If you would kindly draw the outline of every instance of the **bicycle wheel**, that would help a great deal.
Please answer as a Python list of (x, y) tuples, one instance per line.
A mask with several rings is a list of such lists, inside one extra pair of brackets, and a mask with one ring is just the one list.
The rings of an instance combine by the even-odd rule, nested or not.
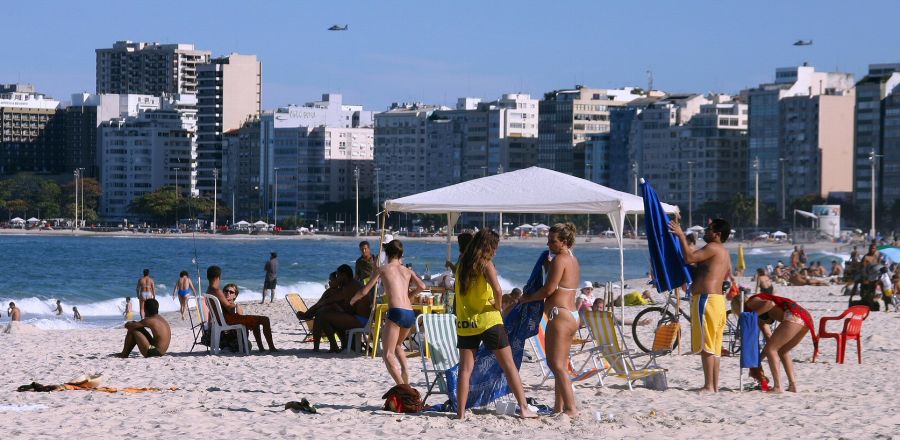
[[(675, 317), (673, 313), (660, 307), (650, 307), (643, 310), (636, 315), (631, 326), (633, 338), (636, 346), (641, 350), (645, 352), (651, 352), (656, 331), (660, 325), (669, 323), (675, 321)], [(673, 347), (677, 347), (680, 340), (680, 334)]]
[(726, 313), (726, 327), (723, 336), (723, 346), (729, 351), (729, 355), (733, 356), (740, 354), (741, 344), (740, 336), (738, 333), (738, 315), (734, 314), (730, 309)]

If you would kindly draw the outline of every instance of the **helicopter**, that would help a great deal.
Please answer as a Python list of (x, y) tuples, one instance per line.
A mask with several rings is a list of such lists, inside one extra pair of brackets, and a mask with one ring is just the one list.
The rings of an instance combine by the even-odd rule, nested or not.
[(800, 39), (802, 40), (798, 40), (792, 44), (795, 46), (809, 46), (813, 44), (813, 40), (804, 40)]
[(349, 30), (349, 25), (339, 26), (341, 25), (334, 25), (328, 28), (329, 31), (345, 31)]

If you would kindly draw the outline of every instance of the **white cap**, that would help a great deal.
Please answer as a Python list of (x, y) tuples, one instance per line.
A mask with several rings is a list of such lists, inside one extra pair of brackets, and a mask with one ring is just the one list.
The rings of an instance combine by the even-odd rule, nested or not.
[(382, 240), (382, 244), (386, 244), (389, 243), (394, 240), (394, 238), (392, 234), (390, 234), (386, 233), (383, 238)]
[(589, 288), (593, 289), (594, 288), (592, 282), (590, 281), (585, 281), (583, 284), (582, 290), (583, 289)]

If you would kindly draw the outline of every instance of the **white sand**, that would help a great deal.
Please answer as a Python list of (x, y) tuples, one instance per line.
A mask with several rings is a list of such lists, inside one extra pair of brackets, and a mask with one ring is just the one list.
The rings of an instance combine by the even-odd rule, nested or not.
[[(433, 438), (703, 438), (892, 438), (900, 434), (900, 419), (896, 415), (896, 399), (900, 392), (897, 376), (900, 347), (900, 313), (873, 312), (864, 325), (864, 364), (856, 364), (854, 342), (849, 345), (846, 365), (834, 364), (835, 342), (825, 341), (819, 362), (811, 365), (812, 344), (808, 338), (793, 352), (801, 393), (776, 396), (757, 392), (738, 393), (738, 358), (722, 358), (721, 394), (701, 396), (689, 390), (703, 383), (697, 356), (667, 356), (659, 362), (669, 369), (669, 391), (660, 392), (638, 387), (631, 392), (617, 379), (609, 378), (605, 389), (595, 383), (577, 385), (576, 395), (583, 417), (574, 421), (562, 416), (523, 421), (510, 417), (475, 413), (463, 424), (441, 414), (401, 415), (383, 411), (381, 395), (391, 386), (381, 361), (353, 355), (339, 356), (310, 353), (311, 344), (301, 344), (295, 321), (284, 301), (269, 306), (247, 305), (248, 313), (261, 312), (273, 317), (278, 355), (210, 356), (203, 350), (188, 353), (192, 337), (180, 320), (174, 322), (174, 337), (169, 356), (151, 359), (135, 357), (126, 360), (105, 357), (120, 350), (123, 330), (43, 331), (39, 333), (0, 334), (0, 438), (16, 439), (101, 438), (316, 438), (398, 436)], [(31, 382), (60, 383), (85, 373), (104, 373), (103, 385), (115, 387), (178, 387), (177, 391), (136, 394), (107, 394), (92, 392), (16, 393), (17, 386)], [(847, 297), (837, 296), (838, 288), (778, 288), (775, 292), (796, 299), (818, 318), (845, 310)], [(528, 395), (552, 406), (552, 384), (538, 387), (538, 365), (525, 362), (521, 372)], [(284, 403), (305, 397), (319, 407), (319, 416), (282, 410)], [(413, 384), (425, 393), (419, 358), (411, 358)], [(615, 422), (597, 422), (594, 415), (598, 411), (615, 415)], [(431, 404), (445, 401), (445, 395), (429, 398)], [(640, 309), (630, 307), (629, 316)]]

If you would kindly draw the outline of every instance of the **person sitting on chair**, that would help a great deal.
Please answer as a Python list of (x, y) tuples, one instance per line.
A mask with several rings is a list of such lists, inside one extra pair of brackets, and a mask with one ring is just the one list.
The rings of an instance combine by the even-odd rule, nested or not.
[(260, 350), (263, 350), (261, 331), (265, 336), (270, 352), (277, 352), (272, 339), (271, 326), (269, 318), (265, 316), (251, 315), (242, 315), (237, 313), (235, 303), (219, 288), (222, 272), (220, 267), (216, 266), (210, 266), (207, 271), (207, 276), (209, 283), (207, 293), (216, 297), (220, 302), (226, 324), (233, 325), (237, 324), (244, 325), (248, 330), (252, 332)]
[[(315, 312), (315, 322), (313, 331), (314, 337), (314, 350), (318, 351), (318, 341), (322, 335), (328, 335), (330, 344), (329, 352), (337, 352), (342, 351), (346, 344), (347, 331), (356, 328), (364, 328), (368, 322), (371, 312), (372, 302), (371, 295), (351, 305), (350, 300), (363, 286), (360, 282), (354, 279), (353, 270), (349, 265), (344, 264), (337, 268), (337, 281), (339, 285), (328, 298), (324, 297), (309, 309)], [(336, 334), (342, 343), (339, 347), (335, 338), (331, 336)]]

